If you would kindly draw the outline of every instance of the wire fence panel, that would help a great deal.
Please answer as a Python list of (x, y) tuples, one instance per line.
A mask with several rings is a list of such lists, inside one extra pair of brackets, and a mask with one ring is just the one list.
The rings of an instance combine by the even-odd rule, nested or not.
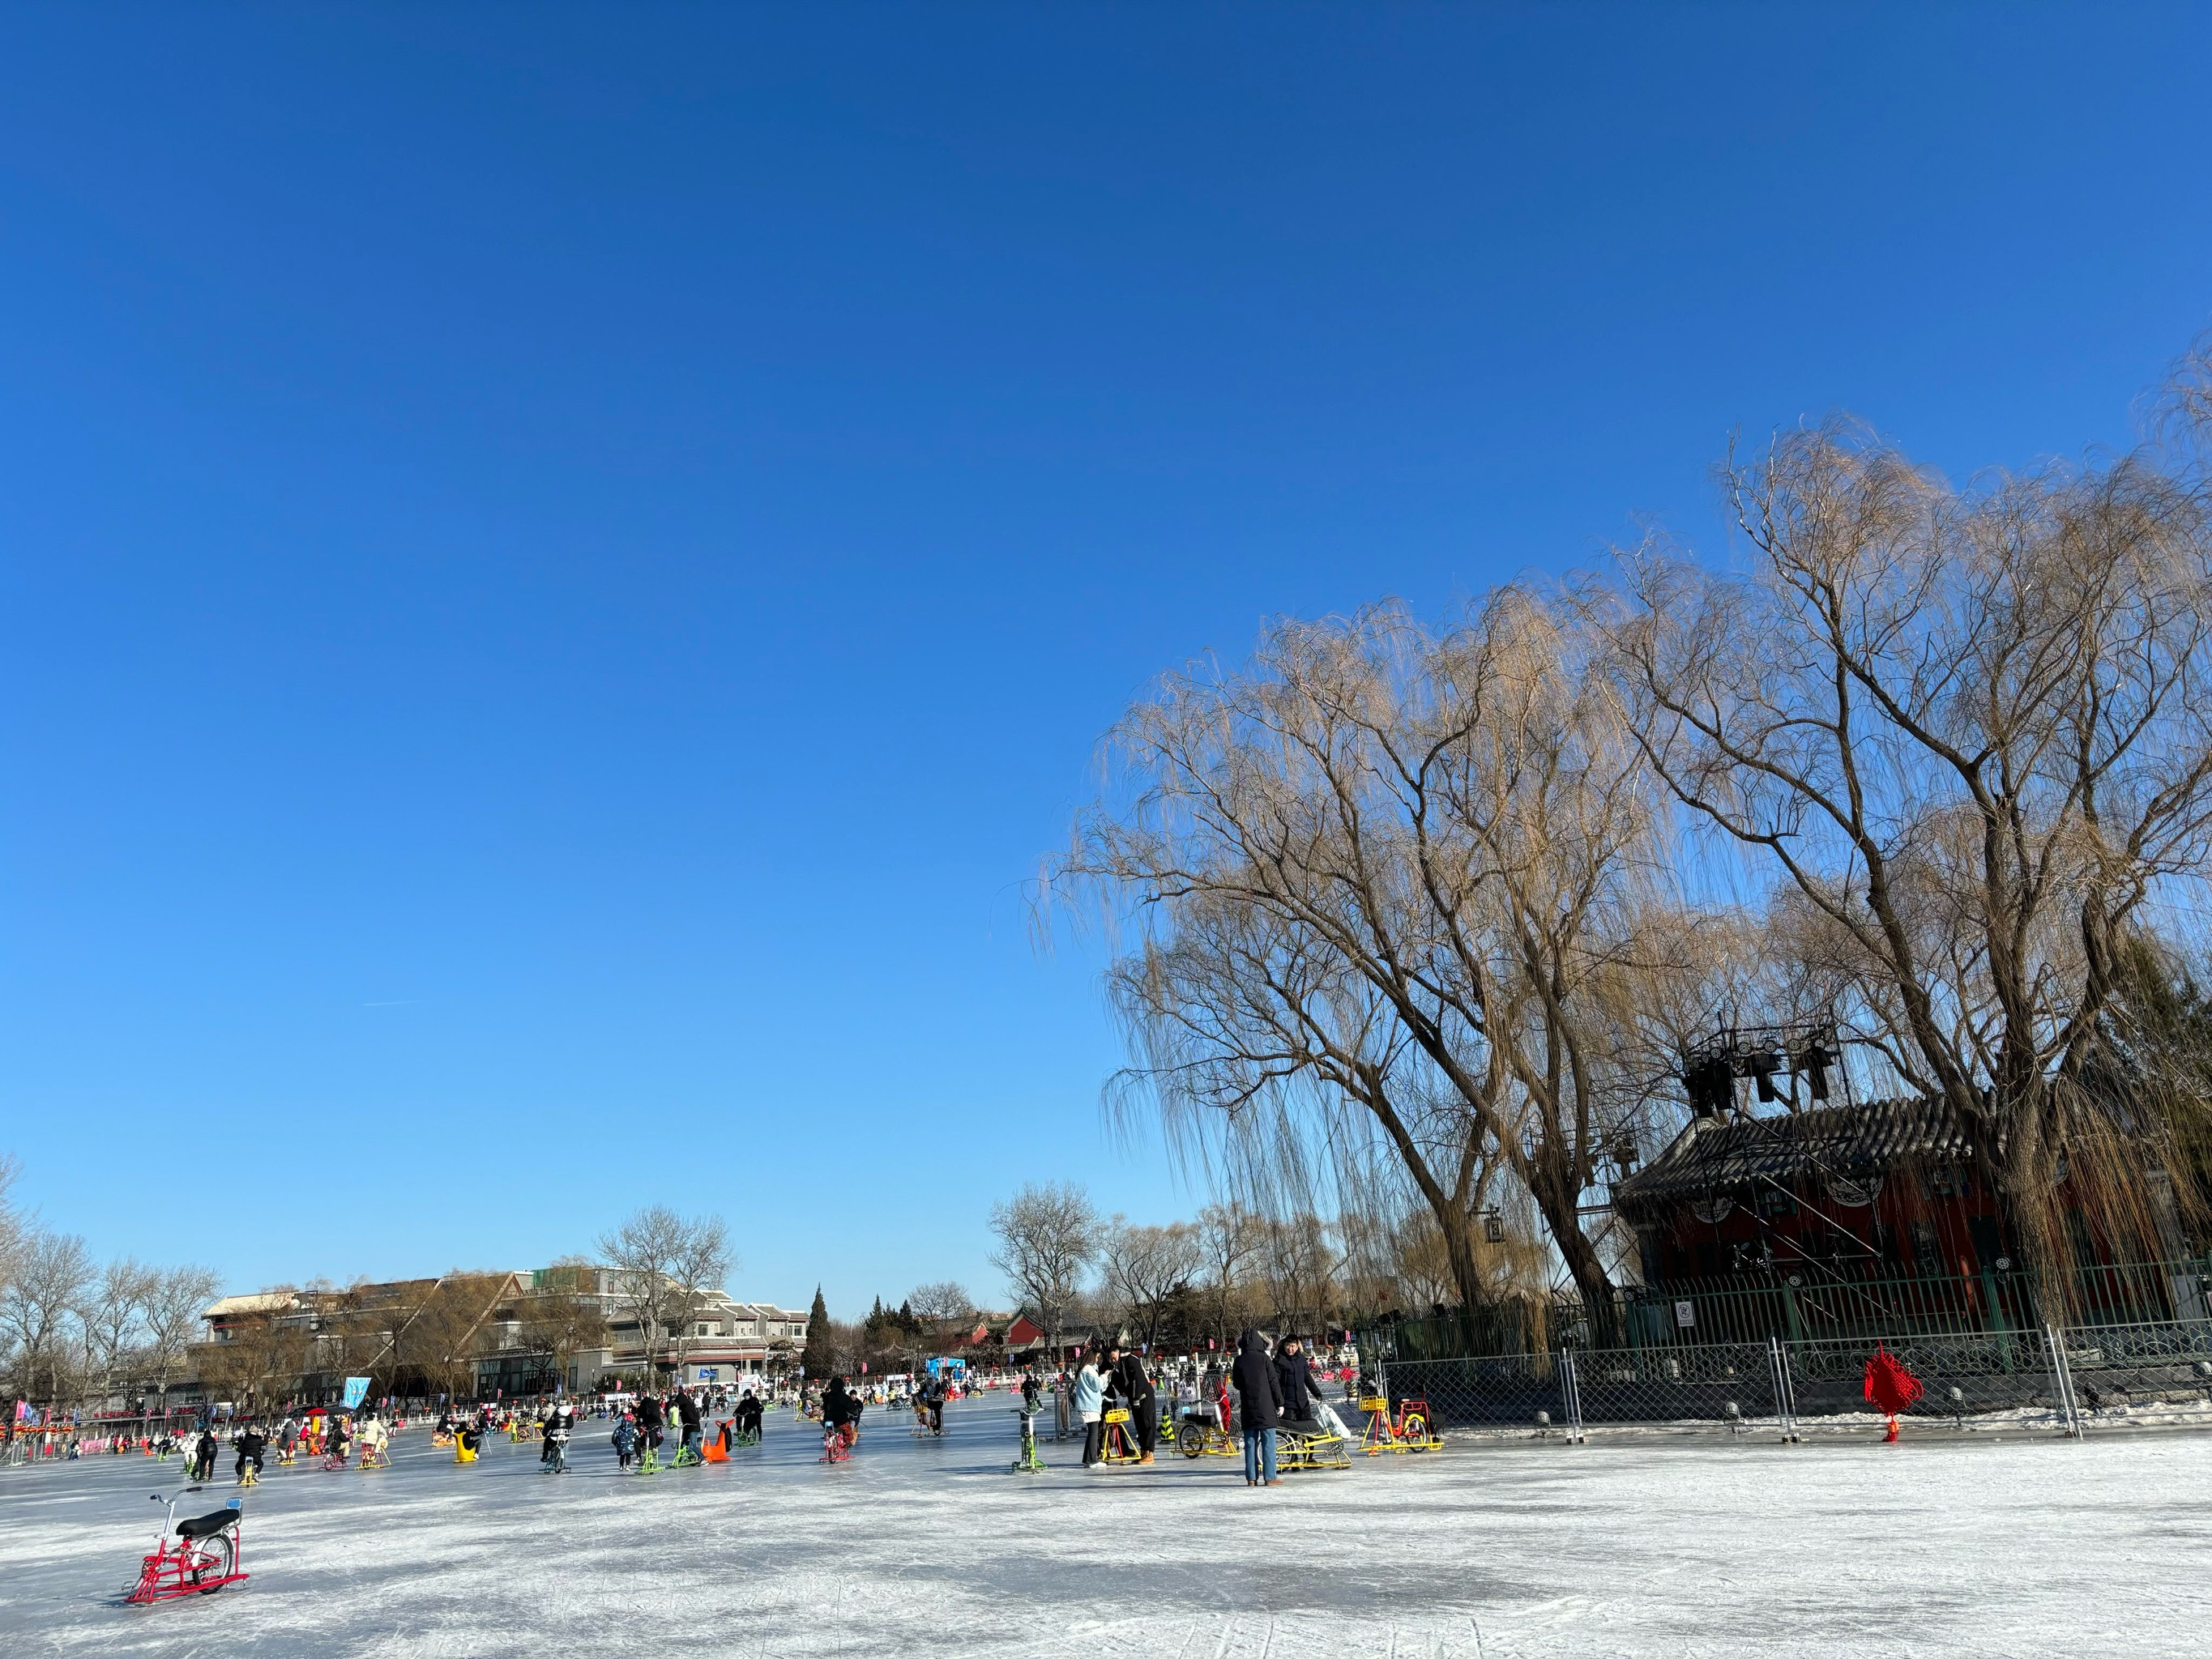
[[(1620, 1288), (1609, 1311), (1610, 1347), (1701, 1347), (1717, 1344), (1961, 1335), (2038, 1336), (2046, 1322), (2079, 1327), (2200, 1322), (2212, 1316), (2212, 1256), (2078, 1267), (2056, 1285), (2009, 1265), (1966, 1274), (1899, 1275), (1868, 1261), (1753, 1262), (1738, 1273)], [(1533, 1347), (1580, 1346), (1605, 1337), (1575, 1297), (1560, 1297), (1536, 1315), (1516, 1305), (1403, 1320), (1376, 1334), (1399, 1360), (1511, 1355)]]
[[(1405, 1399), (1425, 1399), (1433, 1421), (1446, 1426), (1504, 1427), (1702, 1420), (1742, 1422), (1776, 1417), (1775, 1383), (1767, 1344), (1734, 1344), (1668, 1350), (1620, 1349), (1509, 1357), (1392, 1361), (1384, 1368), (1385, 1387), (1395, 1407)], [(1576, 1398), (1568, 1395), (1568, 1364), (1571, 1364)]]
[(1380, 1365), (1383, 1387), (1395, 1409), (1409, 1399), (1425, 1402), (1430, 1420), (1443, 1426), (1495, 1428), (1643, 1424), (1771, 1425), (1787, 1436), (1797, 1420), (1875, 1415), (1865, 1396), (1867, 1367), (1876, 1352), (1887, 1350), (1923, 1383), (1923, 1392), (1904, 1415), (1958, 1424), (2003, 1413), (2072, 1429), (2082, 1407), (2091, 1420), (2116, 1407), (2198, 1407), (2212, 1412), (2212, 1321), (2192, 1320), (1972, 1333), (1580, 1350), (1525, 1355), (1388, 1359)]
[(1544, 1353), (1534, 1355), (1393, 1361), (1384, 1368), (1383, 1377), (1395, 1416), (1406, 1400), (1426, 1401), (1431, 1422), (1443, 1426), (1532, 1426), (1541, 1412), (1552, 1423), (1565, 1423), (1569, 1410), (1559, 1355)]
[(1649, 1423), (1687, 1420), (1735, 1422), (1778, 1417), (1768, 1344), (1760, 1342), (1718, 1344), (1661, 1350), (1628, 1348), (1582, 1352), (1576, 1359), (1583, 1421), (1593, 1424)]
[(1872, 1411), (1864, 1395), (1866, 1366), (1879, 1346), (1895, 1356), (1923, 1384), (1924, 1393), (1905, 1414), (1917, 1417), (1962, 1419), (1966, 1416), (2055, 1407), (2053, 1382), (2040, 1329), (1996, 1334), (1806, 1341), (1780, 1344), (1789, 1364), (1799, 1415), (1813, 1419)]
[(2093, 1413), (2117, 1407), (2136, 1407), (2212, 1404), (2212, 1322), (2197, 1321), (2130, 1325), (2075, 1326), (2061, 1333), (2076, 1397)]

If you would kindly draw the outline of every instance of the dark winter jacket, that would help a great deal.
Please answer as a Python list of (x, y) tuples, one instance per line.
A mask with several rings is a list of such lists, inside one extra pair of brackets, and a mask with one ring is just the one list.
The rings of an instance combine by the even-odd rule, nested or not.
[(1154, 1389), (1139, 1357), (1133, 1353), (1125, 1353), (1108, 1374), (1109, 1389), (1133, 1408), (1146, 1403), (1153, 1398)]
[(656, 1432), (661, 1430), (665, 1420), (660, 1403), (656, 1397), (647, 1395), (642, 1396), (637, 1401), (635, 1410), (641, 1429), (648, 1433)]
[(686, 1432), (696, 1430), (701, 1426), (702, 1414), (698, 1402), (690, 1392), (684, 1391), (677, 1395), (675, 1404), (678, 1416)]
[(858, 1418), (853, 1397), (841, 1386), (833, 1385), (823, 1396), (823, 1419), (825, 1428), (840, 1426)]
[(1246, 1431), (1278, 1427), (1282, 1416), (1283, 1393), (1280, 1377), (1259, 1333), (1249, 1329), (1241, 1338), (1240, 1351), (1233, 1365), (1233, 1380), (1239, 1396), (1239, 1416)]
[(1279, 1377), (1285, 1415), (1288, 1420), (1304, 1420), (1313, 1416), (1310, 1401), (1320, 1396), (1320, 1387), (1312, 1376), (1310, 1358), (1303, 1350), (1295, 1355), (1279, 1352), (1274, 1361)]

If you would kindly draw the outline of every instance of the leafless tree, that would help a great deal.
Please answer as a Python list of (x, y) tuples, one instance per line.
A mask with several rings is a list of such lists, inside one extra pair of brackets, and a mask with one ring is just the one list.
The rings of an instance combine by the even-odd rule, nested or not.
[(433, 1387), (455, 1399), (472, 1396), (477, 1390), (480, 1361), (488, 1351), (488, 1328), (509, 1284), (509, 1275), (494, 1273), (467, 1273), (456, 1270), (440, 1278), (403, 1326), (413, 1357), (410, 1363), (418, 1368)]
[(19, 1258), (24, 1234), (24, 1223), (9, 1194), (21, 1173), (21, 1164), (12, 1154), (0, 1153), (0, 1289), (3, 1289), (11, 1277)]
[(976, 1305), (963, 1286), (956, 1281), (938, 1281), (915, 1286), (905, 1304), (908, 1311), (924, 1321), (963, 1320), (977, 1313)]
[(679, 1374), (695, 1336), (696, 1317), (708, 1293), (722, 1288), (733, 1264), (726, 1224), (720, 1217), (707, 1216), (682, 1222), (678, 1246), (672, 1263), (673, 1316), (675, 1323), (674, 1364)]
[(1044, 1328), (1057, 1362), (1062, 1324), (1079, 1292), (1084, 1275), (1097, 1252), (1098, 1216), (1085, 1191), (1074, 1183), (1047, 1182), (1025, 1185), (1009, 1200), (994, 1206), (989, 1223), (997, 1244), (990, 1258)]
[(556, 1376), (567, 1387), (570, 1365), (579, 1354), (605, 1347), (609, 1334), (603, 1304), (596, 1292), (592, 1266), (579, 1257), (556, 1261), (550, 1280), (537, 1286), (528, 1298), (523, 1324), (526, 1340), (545, 1356)]
[[(2077, 1174), (2140, 1167), (2142, 1159), (2087, 1160), (2112, 1127), (2080, 1087), (2095, 1056), (2120, 948), (2147, 908), (2201, 880), (2212, 836), (2212, 552), (2203, 477), (2147, 447), (2076, 471), (2052, 466), (1959, 490), (1863, 429), (1836, 421), (1781, 435), (1755, 460), (1730, 457), (1722, 478), (1752, 558), (1745, 574), (1714, 574), (1650, 545), (1625, 557), (1626, 599), (1594, 593), (1644, 751), (1691, 818), (1763, 859), (1808, 949), (1852, 987), (1857, 1024), (1911, 1089), (1943, 1100), (1972, 1128), (1976, 1156), (2018, 1244), (2041, 1262), (2057, 1261), (2056, 1168), (2070, 1150)], [(2204, 385), (2201, 357), (2179, 384)]]
[(0, 1333), (9, 1338), (21, 1390), (27, 1398), (52, 1401), (61, 1396), (83, 1304), (96, 1277), (90, 1255), (82, 1237), (37, 1229), (30, 1230), (17, 1249), (15, 1267), (0, 1297)]
[(1111, 1306), (1148, 1351), (1157, 1346), (1164, 1314), (1172, 1300), (1189, 1290), (1206, 1263), (1205, 1245), (1198, 1226), (1186, 1221), (1161, 1225), (1132, 1225), (1115, 1215), (1101, 1234), (1098, 1260)]
[(1486, 1283), (1473, 1243), (1475, 1217), (1501, 1170), (1530, 1193), (1564, 1263), (1598, 1318), (1610, 1315), (1610, 1273), (1580, 1213), (1607, 1148), (1640, 1106), (1647, 1035), (1637, 1012), (1653, 975), (1674, 971), (1684, 927), (1666, 892), (1656, 799), (1608, 687), (1589, 672), (1589, 633), (1559, 605), (1510, 587), (1480, 601), (1460, 626), (1433, 635), (1391, 607), (1323, 624), (1277, 623), (1243, 672), (1171, 677), (1127, 715), (1111, 741), (1131, 779), (1130, 796), (1088, 813), (1050, 882), (1071, 901), (1095, 892), (1136, 939), (1110, 971), (1109, 990), (1139, 1057), (1113, 1097), (1161, 1109), (1182, 1152), (1222, 1158), (1231, 1183), (1279, 1212), (1315, 1206), (1324, 1188), (1389, 1176), (1426, 1205), (1447, 1247), (1462, 1299), (1473, 1303)]
[(1250, 1263), (1259, 1255), (1264, 1220), (1233, 1200), (1212, 1203), (1201, 1209), (1195, 1224), (1201, 1261), (1200, 1275), (1204, 1286), (1212, 1334), (1225, 1345), (1232, 1343), (1241, 1326), (1239, 1295)]
[(616, 1288), (625, 1310), (634, 1310), (641, 1323), (647, 1378), (651, 1378), (665, 1352), (679, 1368), (691, 1340), (692, 1323), (702, 1292), (720, 1285), (731, 1268), (726, 1226), (719, 1218), (685, 1218), (665, 1205), (642, 1208), (598, 1242), (601, 1255), (615, 1273)]
[(1277, 1328), (1286, 1334), (1312, 1335), (1324, 1322), (1340, 1259), (1320, 1218), (1309, 1212), (1285, 1218), (1270, 1218), (1264, 1230), (1260, 1263)]
[(937, 1281), (916, 1286), (906, 1299), (902, 1309), (921, 1328), (927, 1342), (939, 1342), (952, 1334), (957, 1327), (963, 1336), (974, 1329), (979, 1310), (963, 1286), (954, 1281)]
[(135, 1347), (143, 1331), (147, 1307), (158, 1278), (156, 1271), (125, 1256), (108, 1262), (88, 1289), (81, 1316), (88, 1358), (88, 1374), (98, 1376), (98, 1396), (103, 1403), (113, 1394), (118, 1372), (126, 1355)]
[(204, 1312), (212, 1301), (221, 1282), (213, 1270), (186, 1265), (154, 1272), (143, 1305), (147, 1342), (147, 1362), (154, 1375), (161, 1410), (166, 1413), (166, 1393), (177, 1367), (200, 1334)]

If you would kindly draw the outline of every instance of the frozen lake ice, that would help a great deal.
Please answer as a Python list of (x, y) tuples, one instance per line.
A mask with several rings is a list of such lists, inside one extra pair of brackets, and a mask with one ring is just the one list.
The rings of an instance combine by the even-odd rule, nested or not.
[(1369, 1460), (1255, 1492), (1227, 1459), (1085, 1475), (1074, 1444), (1044, 1443), (1047, 1474), (1012, 1475), (1012, 1417), (996, 1395), (953, 1407), (944, 1441), (914, 1441), (891, 1414), (872, 1409), (855, 1460), (823, 1468), (812, 1427), (772, 1413), (765, 1443), (730, 1466), (621, 1478), (600, 1424), (586, 1425), (571, 1475), (540, 1476), (536, 1446), (494, 1442), (479, 1464), (458, 1468), (417, 1429), (399, 1437), (392, 1470), (366, 1475), (276, 1469), (246, 1499), (244, 1586), (145, 1609), (119, 1604), (159, 1516), (145, 1493), (177, 1484), (174, 1466), (118, 1457), (0, 1473), (0, 1653), (27, 1655), (570, 1654), (1132, 1656), (1177, 1659), (1648, 1655), (2201, 1655), (2212, 1643), (2212, 1435), (2136, 1429), (2066, 1441), (1911, 1428), (1899, 1446), (1843, 1436), (1784, 1448), (1768, 1437), (1613, 1433), (1577, 1448), (1522, 1437), (1455, 1437), (1442, 1454)]

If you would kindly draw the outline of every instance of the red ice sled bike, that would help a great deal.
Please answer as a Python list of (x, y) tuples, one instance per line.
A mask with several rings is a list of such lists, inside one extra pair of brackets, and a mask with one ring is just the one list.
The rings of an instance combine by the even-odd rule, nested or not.
[(151, 1495), (151, 1500), (166, 1504), (165, 1519), (155, 1552), (144, 1557), (140, 1578), (125, 1599), (130, 1603), (147, 1604), (192, 1594), (210, 1594), (249, 1576), (239, 1568), (241, 1507), (235, 1498), (224, 1509), (179, 1522), (173, 1519), (177, 1501), (183, 1496), (205, 1490), (196, 1484), (166, 1499), (159, 1493)]

